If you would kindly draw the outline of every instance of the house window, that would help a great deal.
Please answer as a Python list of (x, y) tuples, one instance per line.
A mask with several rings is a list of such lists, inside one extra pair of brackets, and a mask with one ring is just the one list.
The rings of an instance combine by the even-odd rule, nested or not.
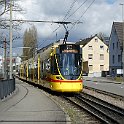
[(100, 60), (104, 60), (104, 54), (100, 54)]
[(88, 47), (89, 50), (93, 50), (93, 48), (90, 44)]
[(99, 39), (95, 38), (95, 42), (98, 42), (98, 40)]
[(109, 50), (107, 47), (107, 52), (108, 54)]
[(93, 65), (89, 65), (89, 71), (92, 71), (93, 69)]
[(118, 41), (117, 43), (117, 49), (118, 47)]
[(113, 44), (113, 51), (114, 49), (114, 42)]
[(93, 58), (93, 54), (88, 54), (88, 59), (92, 60)]
[(104, 69), (104, 65), (100, 65), (100, 70), (103, 71)]
[(104, 50), (104, 46), (102, 45), (100, 45), (100, 49), (103, 50)]
[(112, 59), (113, 65), (115, 61), (115, 56), (113, 54)]
[(121, 55), (118, 55), (118, 62), (121, 62)]

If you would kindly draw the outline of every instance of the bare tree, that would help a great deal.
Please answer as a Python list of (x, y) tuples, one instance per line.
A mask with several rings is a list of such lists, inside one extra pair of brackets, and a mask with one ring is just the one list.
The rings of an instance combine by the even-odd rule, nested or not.
[[(10, 0), (0, 0), (0, 6), (1, 10), (0, 8), (1, 11), (0, 16), (1, 16), (8, 12), (9, 10), (10, 12)], [(13, 1), (15, 0), (13, 0), (12, 7), (13, 7), (13, 11), (23, 12), (21, 11), (23, 11), (21, 7), (16, 3)]]
[[(1, 29), (5, 29), (9, 28), (9, 19), (4, 19), (6, 18), (2, 17), (10, 11), (10, 0), (0, 0), (0, 9), (1, 7), (0, 12), (0, 27)], [(12, 5), (12, 9), (13, 7), (12, 11), (15, 12), (20, 12), (20, 13), (24, 12), (22, 8), (13, 0)], [(13, 24), (13, 29), (17, 29), (15, 30), (20, 29), (19, 26), (21, 22), (15, 21), (17, 22), (13, 22), (12, 26)]]
[(104, 41), (105, 34), (101, 32), (100, 32), (96, 35), (103, 41)]
[[(34, 57), (37, 47), (37, 30), (35, 26), (33, 24), (33, 26), (24, 32), (23, 41), (23, 47), (24, 45), (23, 52), (23, 56), (24, 56), (23, 60), (30, 59), (28, 58)], [(28, 47), (30, 48), (25, 48)]]
[(3, 7), (3, 10), (1, 9), (2, 10), (0, 14), (0, 16), (4, 14), (6, 12), (7, 6), (7, 1), (5, 0), (0, 0), (0, 5), (2, 9)]

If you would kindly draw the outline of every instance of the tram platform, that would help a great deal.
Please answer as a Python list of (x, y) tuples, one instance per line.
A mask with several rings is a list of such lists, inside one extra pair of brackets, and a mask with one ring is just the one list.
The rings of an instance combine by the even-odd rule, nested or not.
[(124, 82), (119, 82), (105, 78), (103, 77), (104, 78), (100, 77), (83, 77), (84, 81), (82, 82), (84, 82), (84, 86), (90, 87), (96, 89), (111, 93), (117, 95), (124, 97)]
[(17, 79), (16, 80), (16, 89), (14, 93), (10, 96), (1, 101), (0, 102), (0, 124), (68, 124), (66, 123), (70, 124), (70, 120), (68, 117), (60, 107), (51, 100), (48, 96), (43, 93), (43, 91), (24, 82)]

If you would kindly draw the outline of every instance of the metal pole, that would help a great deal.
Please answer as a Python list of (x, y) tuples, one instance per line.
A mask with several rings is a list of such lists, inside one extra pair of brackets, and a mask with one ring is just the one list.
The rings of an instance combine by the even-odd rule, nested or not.
[(10, 0), (10, 79), (12, 79), (12, 0)]
[(123, 44), (122, 42), (123, 46), (123, 58), (122, 56), (123, 60), (123, 83), (124, 81), (124, 20), (123, 20), (122, 24), (123, 28), (122, 26), (123, 32), (122, 36), (123, 34)]
[(124, 4), (121, 3), (120, 5), (122, 6), (122, 23), (124, 21), (123, 14), (123, 6)]
[(122, 26), (122, 34), (123, 36), (122, 35), (123, 43), (123, 83), (124, 81), (124, 21), (123, 19)]
[(122, 58), (123, 64), (123, 83), (124, 81), (124, 20), (123, 16), (124, 18), (123, 13), (123, 8), (124, 4), (121, 3), (120, 5), (122, 6), (122, 38), (123, 50)]
[(8, 78), (7, 77), (7, 68), (6, 55), (6, 37), (4, 40), (4, 79)]
[(3, 52), (2, 59), (2, 75), (4, 78), (4, 54)]

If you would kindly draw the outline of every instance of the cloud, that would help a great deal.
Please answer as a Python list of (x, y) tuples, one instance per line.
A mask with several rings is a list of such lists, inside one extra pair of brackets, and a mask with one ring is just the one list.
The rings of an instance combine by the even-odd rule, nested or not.
[[(71, 10), (69, 14), (71, 16), (65, 21), (72, 21), (72, 22), (76, 21), (83, 15), (80, 21), (84, 23), (79, 24), (75, 25), (72, 29), (72, 25), (68, 25), (68, 29), (71, 30), (69, 34), (69, 41), (76, 41), (82, 38), (91, 37), (89, 36), (94, 35), (97, 33), (101, 32), (107, 35), (108, 37), (110, 34), (111, 28), (113, 21), (122, 21), (122, 10), (120, 5), (118, 4), (123, 3), (123, 0), (95, 0), (95, 1), (92, 5), (87, 11), (86, 10), (93, 0), (87, 0), (81, 7), (81, 4), (86, 0), (77, 0), (72, 8), (72, 10), (70, 7), (72, 4), (74, 0), (29, 0), (23, 1), (25, 0), (19, 0), (21, 1), (17, 1), (23, 8), (25, 10), (25, 14), (16, 14), (15, 13), (14, 18), (21, 19), (40, 20), (41, 20), (62, 21), (66, 14), (67, 14), (68, 10)], [(57, 34), (57, 38), (63, 38), (65, 33), (64, 27), (61, 24), (61, 26), (58, 30), (53, 33), (53, 31), (60, 25), (56, 24), (40, 23), (35, 23), (34, 25), (36, 26), (38, 33), (38, 38), (40, 43), (44, 42), (45, 40), (52, 39), (56, 39), (56, 32)], [(22, 25), (22, 30), (20, 33), (24, 34), (25, 29), (31, 27), (31, 24), (27, 23)], [(46, 44), (47, 44), (52, 41), (48, 41), (50, 42), (46, 42)], [(87, 13), (83, 14), (85, 12)], [(79, 8), (78, 10), (76, 9)]]
[(107, 3), (112, 4), (117, 1), (115, 0), (106, 0)]

